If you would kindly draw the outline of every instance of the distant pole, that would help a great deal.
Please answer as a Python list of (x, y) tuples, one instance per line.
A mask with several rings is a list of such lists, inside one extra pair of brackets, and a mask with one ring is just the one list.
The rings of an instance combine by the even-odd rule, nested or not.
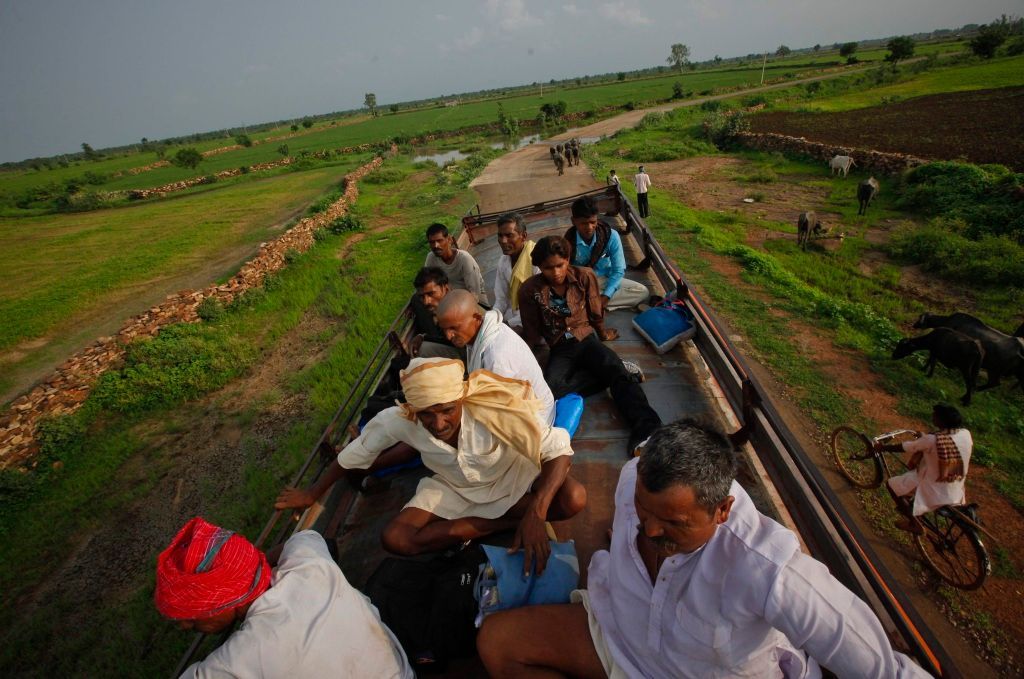
[(767, 53), (764, 53), (764, 59), (763, 63), (762, 70), (760, 85), (763, 85), (764, 81), (765, 70), (767, 58)]
[(540, 85), (540, 98), (543, 98), (543, 82), (541, 82)]

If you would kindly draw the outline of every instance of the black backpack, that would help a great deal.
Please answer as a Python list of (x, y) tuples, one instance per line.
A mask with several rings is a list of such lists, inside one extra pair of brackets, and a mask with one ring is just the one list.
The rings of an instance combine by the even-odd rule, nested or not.
[(369, 578), (363, 590), (377, 608), (383, 621), (398, 639), (417, 673), (443, 671), (450, 660), (475, 654), (476, 629), (474, 621), (479, 608), (473, 594), (480, 566), (486, 559), (483, 551), (477, 544), (461, 551), (434, 556), (426, 560), (415, 560), (390, 557), (385, 558)]

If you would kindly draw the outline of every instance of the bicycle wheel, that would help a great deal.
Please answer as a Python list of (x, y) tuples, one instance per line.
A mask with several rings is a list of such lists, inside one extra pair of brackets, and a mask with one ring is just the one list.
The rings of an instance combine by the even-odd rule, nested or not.
[(873, 450), (871, 442), (865, 435), (847, 426), (840, 426), (832, 432), (830, 444), (833, 456), (842, 474), (857, 487), (867, 489), (879, 487), (882, 480), (882, 465)]
[(982, 585), (991, 568), (988, 554), (975, 529), (959, 520), (955, 510), (943, 508), (919, 518), (924, 528), (924, 534), (914, 536), (915, 545), (928, 565), (948, 584), (963, 590), (974, 590)]

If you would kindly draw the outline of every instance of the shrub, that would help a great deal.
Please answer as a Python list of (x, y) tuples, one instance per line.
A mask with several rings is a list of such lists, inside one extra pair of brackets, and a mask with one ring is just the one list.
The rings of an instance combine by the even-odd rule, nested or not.
[(293, 132), (294, 132), (298, 131), (299, 127), (297, 124), (293, 124), (290, 126), (290, 130)]
[(283, 258), (286, 265), (290, 266), (296, 262), (303, 254), (294, 248), (289, 248), (284, 254)]
[(1024, 287), (1024, 247), (1014, 239), (1004, 236), (984, 236), (974, 241), (963, 234), (967, 226), (962, 221), (939, 218), (922, 227), (903, 227), (894, 232), (889, 244), (889, 252), (898, 259), (919, 264), (927, 270), (948, 278), (976, 285)]
[[(719, 110), (723, 108), (723, 103), (719, 100), (710, 100), (701, 103), (700, 108), (703, 111), (711, 112)], [(701, 94), (704, 95), (703, 91)]]
[(331, 233), (337, 235), (349, 232), (360, 231), (364, 228), (363, 224), (359, 218), (349, 213), (337, 218), (330, 223), (327, 228)]
[(540, 108), (540, 111), (548, 118), (557, 118), (565, 114), (567, 110), (567, 103), (561, 100), (557, 102), (551, 102), (543, 104)]
[[(250, 288), (237, 295), (227, 307), (227, 311), (234, 313), (244, 309), (248, 309), (253, 307), (266, 298), (265, 290), (261, 288)], [(319, 229), (318, 232), (323, 231), (323, 229)]]
[(40, 448), (40, 463), (66, 459), (82, 450), (86, 429), (85, 418), (76, 413), (48, 417), (41, 420), (37, 423), (35, 438)]
[(749, 121), (743, 113), (739, 112), (728, 114), (721, 112), (713, 112), (703, 120), (702, 127), (706, 139), (720, 149), (725, 149), (733, 147), (738, 135), (749, 130)]
[(1018, 56), (1024, 53), (1024, 36), (1016, 38), (1007, 45), (1006, 54), (1009, 56)]
[(237, 169), (239, 170), (241, 174), (247, 174), (251, 172), (251, 168), (248, 166), (241, 166)]
[(236, 144), (246, 147), (250, 147), (254, 144), (247, 134), (240, 134), (235, 136), (234, 141), (235, 139)]
[[(746, 108), (751, 108), (757, 106), (766, 105), (770, 102), (766, 95), (760, 94), (758, 95), (748, 96), (742, 100), (742, 106)], [(816, 82), (811, 84), (817, 84)]]
[(761, 168), (750, 174), (738, 177), (739, 181), (747, 183), (755, 183), (764, 184), (773, 183), (778, 180), (778, 176), (773, 170), (766, 168)]
[(180, 149), (172, 158), (170, 162), (177, 166), (190, 169), (194, 169), (203, 161), (204, 157), (198, 150), (193, 147), (188, 147)]
[(655, 127), (665, 122), (666, 118), (665, 114), (661, 112), (653, 112), (645, 115), (635, 127), (635, 129), (642, 131)]
[(391, 184), (399, 182), (406, 176), (401, 170), (393, 168), (380, 168), (366, 176), (363, 181), (369, 184), (379, 185), (386, 184)]
[(223, 306), (217, 298), (211, 297), (207, 297), (196, 307), (196, 312), (200, 319), (206, 322), (216, 322), (223, 316), (224, 310)]

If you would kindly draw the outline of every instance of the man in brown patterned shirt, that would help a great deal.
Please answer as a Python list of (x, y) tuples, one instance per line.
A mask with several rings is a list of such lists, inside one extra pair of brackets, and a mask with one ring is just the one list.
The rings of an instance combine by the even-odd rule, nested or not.
[(531, 254), (532, 263), (542, 271), (522, 284), (519, 291), (519, 303), (526, 342), (536, 352), (544, 342), (550, 349), (550, 357), (544, 375), (556, 399), (574, 391), (585, 397), (608, 388), (615, 403), (631, 430), (629, 445), (630, 453), (661, 424), (660, 418), (649, 404), (643, 390), (626, 369), (617, 354), (601, 342), (618, 338), (617, 330), (604, 328), (604, 312), (597, 278), (591, 269), (570, 265), (570, 245), (564, 237), (550, 236), (540, 240)]

